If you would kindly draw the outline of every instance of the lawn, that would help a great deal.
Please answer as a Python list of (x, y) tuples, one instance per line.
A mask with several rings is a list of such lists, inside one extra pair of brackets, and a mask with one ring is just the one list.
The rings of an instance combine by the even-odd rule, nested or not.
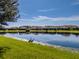
[(21, 32), (26, 33), (30, 32), (28, 33), (72, 33), (79, 34), (79, 30), (42, 30), (44, 29), (41, 30), (39, 29), (38, 31), (37, 29), (35, 30), (30, 29), (30, 30), (23, 29), (19, 30), (18, 29), (10, 30), (6, 30), (8, 29), (4, 30), (0, 30), (0, 33), (16, 33)]
[(48, 46), (43, 46), (39, 44), (30, 43), (18, 40), (10, 38), (7, 38), (3, 36), (0, 36), (0, 59), (79, 59), (79, 53), (77, 53), (73, 52), (73, 53), (69, 51), (65, 50), (63, 50), (56, 48)]

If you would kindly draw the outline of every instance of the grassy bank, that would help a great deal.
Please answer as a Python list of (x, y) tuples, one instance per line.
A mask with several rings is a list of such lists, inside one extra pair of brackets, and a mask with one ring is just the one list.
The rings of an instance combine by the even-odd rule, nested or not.
[(19, 30), (18, 29), (14, 30), (0, 30), (0, 33), (17, 33), (19, 32), (28, 33), (26, 32), (31, 33), (72, 33), (79, 34), (79, 30), (29, 30), (23, 29)]
[(40, 45), (32, 43), (28, 43), (23, 41), (16, 40), (11, 38), (7, 38), (2, 36), (0, 36), (0, 59), (79, 59), (79, 53), (74, 53), (76, 52), (73, 53), (69, 51), (63, 50), (58, 49), (56, 48), (45, 46)]

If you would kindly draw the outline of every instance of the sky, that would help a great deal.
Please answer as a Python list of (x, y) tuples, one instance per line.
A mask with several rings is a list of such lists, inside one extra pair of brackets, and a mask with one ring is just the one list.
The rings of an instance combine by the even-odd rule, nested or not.
[(9, 26), (19, 26), (32, 25), (36, 26), (39, 25), (37, 26), (44, 25), (79, 25), (79, 0), (20, 0), (18, 1), (19, 5), (18, 7), (19, 11), (20, 17), (17, 21), (17, 22), (14, 23), (14, 22), (9, 23)]

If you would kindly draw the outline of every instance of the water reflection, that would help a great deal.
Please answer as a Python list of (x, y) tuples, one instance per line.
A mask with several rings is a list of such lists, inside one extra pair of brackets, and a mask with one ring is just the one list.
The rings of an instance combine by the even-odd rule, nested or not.
[[(54, 35), (58, 34), (63, 36), (67, 36), (74, 35), (77, 37), (79, 36), (79, 33), (31, 33), (35, 35), (42, 34), (49, 34)], [(9, 33), (5, 32), (7, 33), (3, 32), (1, 33), (0, 31), (0, 35), (11, 34), (20, 34), (18, 35), (27, 34), (32, 34), (28, 32), (26, 33), (18, 33), (20, 32), (16, 33), (15, 32), (13, 33)]]
[(27, 40), (34, 39), (32, 40), (37, 41), (49, 44), (53, 45), (57, 45), (66, 47), (79, 48), (79, 34), (75, 34), (63, 33), (52, 33), (54, 34), (50, 33), (29, 33), (31, 34), (27, 33), (8, 33), (4, 34), (12, 37), (15, 37), (25, 39), (29, 39)]
[(2, 34), (0, 31), (0, 35), (4, 35), (7, 34), (3, 32)]

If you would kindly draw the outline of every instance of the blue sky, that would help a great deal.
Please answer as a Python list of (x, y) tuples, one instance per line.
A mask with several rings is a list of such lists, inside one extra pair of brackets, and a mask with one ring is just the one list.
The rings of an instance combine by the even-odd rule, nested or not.
[(20, 12), (19, 12), (21, 17), (17, 20), (18, 21), (14, 23), (10, 23), (9, 22), (10, 26), (15, 26), (30, 25), (61, 25), (68, 24), (68, 25), (72, 24), (75, 25), (73, 24), (79, 25), (79, 0), (19, 0), (19, 7), (18, 7)]

